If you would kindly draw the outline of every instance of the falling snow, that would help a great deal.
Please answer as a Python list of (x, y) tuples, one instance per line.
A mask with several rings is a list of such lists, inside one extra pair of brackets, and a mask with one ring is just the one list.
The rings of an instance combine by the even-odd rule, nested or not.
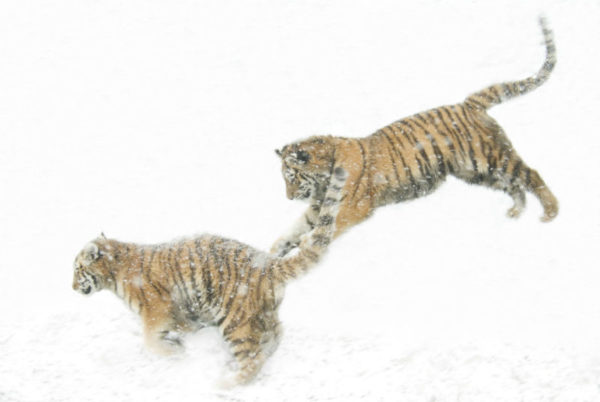
[[(599, 36), (600, 5), (593, 1), (464, 1), (460, 3), (377, 1), (280, 2), (178, 2), (133, 0), (125, 2), (34, 2), (1, 3), (0, 124), (0, 155), (2, 268), (0, 274), (3, 319), (0, 323), (0, 401), (380, 401), (562, 401), (591, 402), (600, 400), (600, 303), (597, 289), (600, 277), (595, 249), (600, 242), (599, 96), (597, 72), (600, 49), (589, 44)], [(339, 237), (319, 267), (287, 287), (279, 315), (285, 329), (281, 343), (252, 385), (227, 391), (216, 388), (231, 358), (215, 328), (205, 328), (185, 338), (186, 351), (175, 357), (156, 356), (145, 349), (139, 317), (108, 291), (86, 298), (71, 290), (73, 258), (84, 242), (102, 231), (111, 237), (149, 245), (203, 232), (231, 237), (265, 250), (298, 219), (307, 204), (287, 200), (279, 162), (272, 149), (319, 132), (355, 137), (369, 134), (392, 121), (435, 106), (457, 102), (486, 85), (535, 73), (544, 59), (537, 17), (543, 11), (555, 33), (558, 62), (554, 72), (543, 88), (490, 110), (523, 158), (540, 172), (561, 203), (560, 213), (553, 223), (540, 224), (541, 208), (532, 197), (518, 220), (504, 217), (512, 201), (504, 194), (450, 179), (429, 197), (379, 209), (370, 219)]]

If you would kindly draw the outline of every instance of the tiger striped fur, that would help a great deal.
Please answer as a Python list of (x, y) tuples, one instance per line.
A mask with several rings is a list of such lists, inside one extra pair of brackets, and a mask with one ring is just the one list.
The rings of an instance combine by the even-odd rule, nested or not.
[(487, 114), (487, 108), (526, 93), (542, 85), (548, 78), (556, 63), (555, 48), (553, 36), (544, 19), (540, 18), (546, 51), (545, 62), (537, 74), (523, 80), (492, 85), (467, 97), (463, 103), (435, 108), (397, 121), (364, 138), (348, 138), (328, 136), (315, 136), (285, 146), (276, 152), (282, 160), (282, 168), (288, 199), (310, 199), (310, 207), (289, 233), (277, 240), (270, 251), (275, 254), (283, 255), (296, 246), (301, 235), (313, 227), (317, 218), (332, 166), (342, 166), (349, 173), (338, 218), (335, 236), (365, 219), (379, 206), (416, 198), (430, 193), (438, 187), (449, 174), (474, 184), (482, 184), (508, 193), (515, 202), (508, 212), (509, 217), (518, 217), (525, 205), (525, 191), (530, 191), (539, 199), (544, 209), (543, 221), (551, 221), (558, 214), (558, 202), (537, 172), (526, 165), (516, 152), (499, 124)]
[(87, 244), (74, 261), (73, 289), (85, 295), (108, 288), (125, 301), (130, 308), (142, 317), (146, 346), (159, 353), (170, 354), (183, 348), (180, 335), (207, 326), (216, 326), (229, 346), (239, 367), (233, 383), (247, 383), (257, 374), (266, 359), (276, 348), (282, 333), (277, 311), (282, 300), (285, 283), (299, 276), (315, 265), (325, 251), (334, 233), (341, 194), (347, 175), (343, 169), (337, 168), (332, 176), (325, 200), (319, 214), (319, 220), (312, 233), (303, 239), (296, 255), (285, 258), (279, 258), (253, 248), (240, 242), (211, 235), (204, 235), (172, 243), (156, 245), (140, 245), (112, 240), (102, 236)]

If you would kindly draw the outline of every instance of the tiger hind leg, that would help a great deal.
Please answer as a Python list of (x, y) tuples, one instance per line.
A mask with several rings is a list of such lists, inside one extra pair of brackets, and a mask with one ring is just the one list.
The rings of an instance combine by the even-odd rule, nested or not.
[(533, 193), (540, 201), (544, 209), (544, 215), (540, 218), (544, 222), (548, 222), (552, 220), (557, 216), (559, 207), (557, 200), (536, 170), (529, 169), (529, 176), (527, 179), (527, 189)]
[(556, 217), (558, 213), (558, 202), (546, 185), (536, 170), (529, 168), (517, 155), (513, 154), (504, 159), (501, 167), (497, 166), (488, 166), (484, 161), (480, 161), (479, 168), (488, 173), (475, 172), (473, 168), (468, 167), (463, 164), (460, 168), (456, 168), (452, 175), (473, 184), (481, 184), (496, 189), (501, 190), (508, 194), (513, 200), (514, 204), (507, 212), (507, 215), (512, 218), (517, 218), (525, 208), (526, 202), (525, 190), (533, 193), (540, 201), (544, 209), (544, 215), (540, 218), (544, 222), (550, 221)]
[(494, 183), (493, 187), (500, 188), (512, 197), (514, 204), (507, 212), (508, 216), (514, 218), (519, 217), (525, 206), (525, 190), (533, 193), (539, 200), (544, 210), (544, 214), (541, 218), (541, 221), (546, 222), (550, 221), (556, 217), (558, 213), (558, 202), (554, 196), (547, 187), (537, 172), (527, 166), (519, 159), (514, 158), (512, 161), (505, 163), (503, 168), (498, 171)]
[(227, 338), (232, 353), (237, 363), (237, 371), (233, 378), (225, 378), (221, 379), (218, 385), (222, 388), (230, 388), (236, 385), (246, 384), (253, 380), (262, 367), (269, 356), (274, 352), (278, 345), (281, 337), (281, 325), (276, 318), (270, 319), (263, 315), (260, 318), (256, 318), (230, 333)]

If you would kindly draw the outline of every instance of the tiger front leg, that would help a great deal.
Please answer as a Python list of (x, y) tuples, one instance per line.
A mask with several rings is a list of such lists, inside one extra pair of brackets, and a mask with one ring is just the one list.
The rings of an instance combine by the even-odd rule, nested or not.
[(142, 315), (144, 330), (144, 336), (146, 347), (155, 353), (166, 356), (183, 352), (184, 349), (178, 328), (167, 308), (154, 306), (154, 308), (146, 310)]
[(288, 232), (277, 240), (275, 242), (269, 252), (279, 257), (283, 257), (300, 244), (301, 238), (303, 235), (309, 232), (313, 229), (319, 213), (320, 207), (316, 202), (310, 206), (300, 218), (296, 222)]

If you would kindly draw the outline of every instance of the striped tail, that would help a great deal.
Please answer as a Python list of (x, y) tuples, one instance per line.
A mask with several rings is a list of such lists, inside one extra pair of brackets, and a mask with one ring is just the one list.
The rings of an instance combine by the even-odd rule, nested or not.
[(347, 178), (347, 173), (342, 167), (336, 167), (333, 173), (319, 212), (318, 220), (314, 228), (310, 234), (301, 241), (298, 253), (294, 256), (278, 259), (274, 266), (274, 275), (281, 283), (297, 277), (304, 273), (314, 266), (319, 260), (326, 250), (334, 235), (336, 226), (336, 220), (342, 195), (342, 190)]
[(549, 77), (556, 63), (556, 51), (553, 38), (553, 33), (548, 27), (544, 17), (540, 17), (539, 22), (543, 32), (546, 51), (546, 57), (543, 65), (536, 75), (527, 78), (523, 80), (492, 85), (467, 97), (464, 103), (475, 109), (485, 110), (504, 101), (527, 93), (542, 85)]

